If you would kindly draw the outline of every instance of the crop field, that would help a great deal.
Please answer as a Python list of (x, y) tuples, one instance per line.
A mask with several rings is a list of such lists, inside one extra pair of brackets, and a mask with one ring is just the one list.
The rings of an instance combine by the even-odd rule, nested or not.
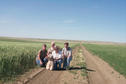
[(126, 78), (126, 45), (105, 45), (91, 44), (84, 44), (84, 45), (87, 49), (88, 50), (95, 55), (96, 55), (103, 59), (104, 60), (117, 71), (121, 74), (125, 76)]
[[(121, 44), (121, 45), (115, 45), (105, 44), (107, 45), (99, 44), (95, 44), (83, 43), (72, 41), (70, 41), (70, 47), (72, 48), (73, 52), (72, 51), (73, 57), (70, 65), (71, 69), (70, 70), (52, 71), (46, 70), (45, 68), (41, 67), (37, 67), (36, 62), (35, 64), (35, 59), (37, 55), (39, 50), (41, 49), (43, 44), (47, 44), (47, 49), (52, 45), (50, 45), (52, 40), (49, 40), (33, 39), (7, 38), (0, 37), (0, 83), (7, 83), (14, 84), (12, 83), (17, 81), (15, 80), (22, 75), (27, 78), (29, 75), (24, 72), (28, 72), (31, 73), (29, 71), (34, 69), (39, 70), (37, 69), (42, 69), (42, 73), (41, 71), (35, 78), (28, 80), (30, 81), (26, 84), (41, 84), (40, 81), (41, 81), (45, 84), (74, 84), (72, 83), (79, 84), (88, 84), (89, 81), (90, 83), (91, 84), (98, 84), (98, 82), (105, 84), (116, 84), (114, 83), (119, 84), (121, 81), (121, 84), (126, 84), (126, 78), (125, 80), (126, 74), (126, 66), (125, 68), (126, 62), (126, 45)], [(56, 45), (61, 47), (62, 49), (64, 46), (64, 42), (66, 41), (56, 41)], [(20, 82), (24, 83), (23, 81)], [(55, 80), (60, 80), (58, 81)]]
[[(43, 44), (47, 44), (47, 48), (51, 47), (50, 46), (50, 42), (43, 42), (29, 41), (23, 40), (9, 39), (3, 38), (1, 39), (0, 37), (0, 80), (4, 81), (9, 80), (11, 79), (9, 78), (13, 78), (18, 75), (22, 74), (27, 71), (31, 68), (34, 68), (36, 66), (35, 62), (35, 58), (39, 50), (41, 49), (42, 45)], [(56, 43), (56, 45), (60, 46), (62, 48), (64, 46), (63, 43)], [(75, 44), (71, 44), (71, 45), (73, 48)]]

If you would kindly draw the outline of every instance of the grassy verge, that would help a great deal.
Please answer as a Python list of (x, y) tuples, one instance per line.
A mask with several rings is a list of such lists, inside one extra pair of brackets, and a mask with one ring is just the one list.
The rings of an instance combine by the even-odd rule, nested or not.
[(89, 51), (95, 55), (99, 56), (101, 58), (107, 62), (116, 70), (121, 74), (123, 74), (126, 78), (126, 46), (120, 45), (105, 45), (91, 44), (84, 44), (84, 45)]
[[(80, 78), (80, 76), (84, 78), (87, 76), (86, 69), (85, 70), (86, 67), (84, 57), (82, 53), (83, 52), (81, 48), (78, 48), (74, 55), (73, 54), (73, 59), (71, 63), (71, 65), (73, 69), (73, 70), (68, 71), (76, 76), (75, 77), (74, 79), (76, 79)], [(74, 69), (75, 67), (75, 71)]]

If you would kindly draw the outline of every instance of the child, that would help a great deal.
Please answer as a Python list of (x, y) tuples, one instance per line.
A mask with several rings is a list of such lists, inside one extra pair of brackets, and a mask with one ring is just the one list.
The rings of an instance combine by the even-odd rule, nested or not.
[(54, 65), (53, 60), (53, 56), (51, 52), (49, 52), (48, 55), (48, 62), (46, 66), (46, 69), (49, 70), (53, 70)]

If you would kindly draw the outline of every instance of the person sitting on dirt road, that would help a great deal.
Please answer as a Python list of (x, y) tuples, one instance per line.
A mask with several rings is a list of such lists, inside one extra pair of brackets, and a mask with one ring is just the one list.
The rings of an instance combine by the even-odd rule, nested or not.
[(55, 42), (51, 42), (51, 48), (48, 49), (48, 55), (47, 53), (48, 57), (48, 62), (46, 66), (46, 69), (49, 70), (53, 70), (54, 66), (54, 61), (53, 63), (54, 59), (53, 58), (52, 53), (55, 49)]
[(49, 70), (53, 70), (54, 64), (53, 60), (54, 62), (53, 58), (52, 53), (55, 49), (55, 42), (51, 42), (51, 48), (48, 49), (48, 54), (47, 52), (48, 58), (48, 62), (46, 66), (46, 69)]
[(47, 70), (53, 70), (54, 66), (54, 61), (53, 57), (52, 52), (48, 52), (48, 61), (46, 67)]
[[(58, 46), (56, 46), (55, 49), (56, 50), (52, 52), (53, 57), (54, 61), (54, 68), (55, 70), (59, 69), (60, 70), (61, 69), (62, 59), (62, 55), (60, 51)], [(59, 63), (59, 68), (57, 68), (57, 66)]]
[(39, 50), (38, 55), (36, 58), (36, 61), (37, 65), (41, 66), (45, 66), (48, 60), (47, 57), (47, 51), (46, 47), (47, 47), (45, 43), (44, 45), (43, 45), (41, 50)]
[(72, 59), (72, 50), (69, 46), (69, 43), (67, 42), (65, 43), (64, 44), (64, 48), (62, 50), (62, 55), (64, 59), (63, 60), (63, 69), (70, 69), (69, 64), (70, 66), (70, 62)]

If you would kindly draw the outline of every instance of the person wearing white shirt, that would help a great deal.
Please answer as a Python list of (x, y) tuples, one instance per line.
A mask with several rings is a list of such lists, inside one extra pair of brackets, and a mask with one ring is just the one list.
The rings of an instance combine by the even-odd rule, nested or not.
[(63, 68), (66, 69), (70, 69), (70, 63), (72, 59), (72, 50), (69, 46), (69, 43), (65, 42), (67, 43), (64, 43), (64, 48), (62, 50), (62, 56), (64, 57), (63, 64)]
[[(55, 70), (60, 69), (61, 69), (62, 59), (62, 55), (60, 51), (59, 52), (59, 47), (56, 46), (55, 49), (56, 50), (52, 52), (53, 57), (54, 61), (54, 68)], [(57, 66), (59, 63), (59, 68), (57, 68)]]

